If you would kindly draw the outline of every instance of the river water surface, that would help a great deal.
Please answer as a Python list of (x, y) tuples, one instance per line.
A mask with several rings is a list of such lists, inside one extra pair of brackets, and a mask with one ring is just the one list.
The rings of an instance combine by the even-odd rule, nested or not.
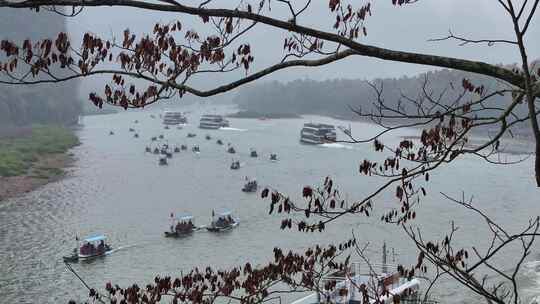
[[(197, 129), (197, 122), (203, 112), (223, 111), (195, 106), (188, 108), (190, 124), (182, 130), (164, 130), (158, 117), (152, 120), (149, 112), (130, 111), (116, 114), (84, 117), (84, 126), (78, 132), (82, 145), (73, 149), (76, 162), (65, 179), (45, 186), (33, 192), (0, 203), (0, 303), (65, 303), (70, 299), (85, 300), (87, 292), (76, 278), (67, 270), (61, 259), (75, 247), (74, 235), (83, 236), (104, 232), (117, 250), (105, 258), (72, 266), (91, 286), (102, 288), (109, 281), (123, 285), (148, 282), (157, 274), (179, 274), (195, 267), (208, 265), (225, 268), (250, 262), (256, 264), (271, 260), (273, 248), (304, 249), (316, 243), (331, 244), (350, 238), (353, 230), (360, 242), (370, 241), (376, 260), (383, 241), (396, 249), (398, 262), (411, 263), (415, 261), (415, 251), (395, 226), (382, 224), (378, 221), (384, 206), (395, 204), (392, 195), (385, 194), (375, 201), (375, 216), (369, 219), (359, 216), (346, 218), (320, 235), (280, 231), (279, 226), (282, 217), (268, 214), (267, 201), (260, 200), (259, 195), (240, 192), (245, 176), (256, 178), (262, 186), (268, 185), (289, 194), (296, 200), (300, 200), (302, 185), (320, 184), (326, 175), (333, 177), (345, 197), (351, 200), (359, 199), (383, 181), (358, 175), (358, 164), (365, 158), (382, 158), (383, 154), (375, 154), (371, 145), (334, 144), (322, 146), (300, 145), (298, 135), (303, 123), (310, 120), (337, 124), (350, 124), (327, 118), (313, 117), (273, 120), (231, 119), (231, 129), (209, 131)], [(471, 156), (437, 172), (429, 184), (429, 193), (418, 213), (418, 221), (427, 235), (442, 238), (448, 230), (451, 218), (460, 226), (459, 239), (466, 246), (485, 246), (489, 241), (485, 226), (480, 219), (442, 198), (439, 191), (454, 195), (474, 195), (474, 203), (513, 232), (525, 224), (526, 219), (540, 214), (540, 191), (534, 186), (532, 159), (509, 167), (490, 165)], [(237, 229), (219, 235), (201, 232), (183, 239), (165, 239), (162, 235), (169, 225), (168, 217), (171, 212), (193, 214), (198, 225), (209, 223), (211, 210), (231, 209), (242, 222)], [(163, 133), (169, 144), (200, 144), (201, 154), (184, 151), (174, 155), (168, 166), (157, 166), (157, 156), (143, 152), (146, 145), (151, 145), (150, 138)], [(526, 263), (520, 279), (522, 289), (527, 298), (540, 295), (540, 247), (536, 246)], [(435, 290), (443, 303), (471, 303), (471, 295), (451, 282), (443, 281)], [(356, 121), (351, 127), (355, 136), (363, 138), (375, 133), (376, 127)], [(405, 130), (383, 139), (386, 144), (398, 143), (400, 136), (417, 135), (416, 130)], [(234, 156), (225, 152), (226, 146), (219, 146), (214, 142), (219, 138), (233, 144), (238, 153)], [(229, 170), (232, 157), (242, 162), (241, 170)], [(513, 252), (504, 252), (497, 260), (502, 263), (510, 262)], [(273, 164), (268, 159), (270, 153), (278, 153), (279, 161)], [(259, 154), (257, 160), (249, 157), (250, 148), (256, 148)], [(136, 138), (127, 130), (132, 126), (141, 137)], [(185, 138), (188, 132), (198, 133), (196, 138)], [(204, 137), (207, 133), (213, 137), (209, 142)], [(111, 129), (116, 135), (107, 135)]]

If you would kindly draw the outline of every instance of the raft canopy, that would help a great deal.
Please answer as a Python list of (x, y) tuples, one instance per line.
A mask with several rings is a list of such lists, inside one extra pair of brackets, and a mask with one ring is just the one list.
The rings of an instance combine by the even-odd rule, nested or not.
[(83, 240), (86, 242), (92, 243), (93, 242), (102, 241), (106, 240), (106, 236), (102, 235), (94, 235), (96, 236), (89, 237)]

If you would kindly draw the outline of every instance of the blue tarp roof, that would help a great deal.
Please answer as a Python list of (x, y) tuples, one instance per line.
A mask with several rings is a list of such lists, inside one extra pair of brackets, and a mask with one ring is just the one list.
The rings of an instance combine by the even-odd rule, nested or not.
[(184, 221), (193, 219), (193, 216), (189, 215), (179, 215), (181, 216), (177, 216), (176, 219), (180, 221)]
[(84, 240), (84, 241), (89, 242), (94, 242), (102, 240), (104, 240), (107, 238), (103, 235), (97, 235), (95, 236), (89, 237), (85, 239)]

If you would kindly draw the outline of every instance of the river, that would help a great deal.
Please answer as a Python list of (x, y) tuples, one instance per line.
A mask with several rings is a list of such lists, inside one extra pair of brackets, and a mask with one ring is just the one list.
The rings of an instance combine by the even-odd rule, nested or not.
[[(272, 249), (277, 246), (286, 249), (304, 249), (316, 243), (331, 244), (350, 238), (353, 230), (360, 242), (371, 241), (374, 259), (378, 259), (383, 240), (396, 250), (399, 262), (412, 264), (415, 260), (415, 251), (396, 227), (380, 223), (381, 206), (396, 204), (389, 193), (376, 200), (373, 217), (349, 216), (323, 233), (309, 234), (280, 230), (281, 215), (268, 215), (268, 204), (257, 195), (240, 192), (245, 176), (257, 178), (260, 185), (273, 187), (289, 194), (298, 202), (303, 185), (320, 184), (326, 175), (334, 178), (344, 196), (350, 200), (359, 199), (382, 181), (358, 174), (358, 164), (365, 158), (382, 158), (383, 154), (376, 154), (371, 145), (334, 144), (322, 146), (301, 145), (297, 138), (303, 123), (311, 120), (343, 125), (350, 124), (327, 118), (306, 116), (302, 119), (257, 120), (253, 119), (231, 119), (231, 128), (224, 130), (201, 130), (196, 127), (200, 113), (216, 111), (212, 108), (186, 107), (190, 124), (182, 130), (163, 129), (156, 110), (123, 112), (115, 114), (84, 117), (83, 126), (78, 133), (82, 144), (73, 150), (76, 160), (65, 179), (42, 187), (35, 191), (0, 203), (0, 303), (66, 303), (70, 298), (79, 301), (86, 299), (87, 291), (66, 268), (61, 259), (75, 247), (75, 235), (84, 236), (104, 232), (117, 250), (107, 257), (88, 263), (74, 264), (74, 268), (91, 286), (102, 288), (109, 281), (123, 285), (148, 282), (157, 274), (179, 274), (195, 267), (208, 265), (224, 268), (249, 262), (259, 264), (272, 258)], [(540, 214), (540, 190), (534, 186), (532, 158), (512, 166), (499, 166), (488, 164), (474, 157), (466, 157), (433, 175), (428, 187), (429, 193), (418, 212), (418, 222), (428, 235), (444, 237), (453, 218), (460, 227), (459, 238), (464, 245), (486, 246), (486, 226), (475, 216), (442, 198), (439, 191), (454, 195), (474, 195), (474, 202), (510, 230), (515, 231), (525, 224), (526, 219)], [(183, 239), (166, 239), (162, 235), (169, 223), (170, 212), (194, 214), (197, 225), (208, 224), (212, 210), (230, 209), (240, 218), (241, 224), (237, 229), (220, 235), (202, 232)], [(170, 144), (200, 144), (201, 153), (197, 155), (188, 150), (175, 154), (168, 166), (158, 166), (156, 156), (144, 151), (151, 137), (163, 134)], [(522, 289), (527, 298), (540, 294), (540, 248), (537, 244), (525, 265), (520, 280)], [(472, 298), (469, 292), (447, 280), (435, 288), (439, 299), (445, 303), (470, 303)], [(353, 122), (352, 128), (354, 136), (365, 137), (374, 134), (378, 127), (362, 122)], [(416, 130), (404, 130), (383, 139), (386, 144), (397, 143), (402, 136), (417, 135)], [(234, 156), (225, 152), (226, 147), (215, 144), (218, 138), (233, 144), (238, 153)], [(232, 157), (242, 162), (241, 170), (229, 170)], [(513, 257), (512, 252), (504, 252), (497, 260), (504, 264)], [(278, 153), (279, 161), (275, 163), (268, 161), (269, 153)], [(259, 154), (257, 159), (249, 157), (250, 148), (256, 148)], [(136, 138), (127, 130), (132, 126), (141, 137)], [(186, 138), (188, 132), (196, 132), (197, 138)], [(209, 142), (204, 137), (207, 133), (213, 137)]]

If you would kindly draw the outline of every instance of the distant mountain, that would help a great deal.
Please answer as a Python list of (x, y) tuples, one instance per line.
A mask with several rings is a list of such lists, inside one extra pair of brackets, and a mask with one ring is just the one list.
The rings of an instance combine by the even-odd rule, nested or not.
[[(0, 84), (0, 126), (19, 126), (37, 123), (74, 124), (82, 110), (82, 102), (77, 98), (79, 81), (75, 80), (67, 83), (54, 85), (12, 86)], [(59, 32), (67, 32), (65, 18), (57, 14), (42, 10), (38, 13), (34, 11), (26, 10), (1, 8), (0, 13), (0, 40), (7, 39), (20, 43), (26, 39), (34, 41), (45, 38), (56, 38)], [(0, 55), (0, 61), (4, 59)]]
[[(309, 114), (331, 116), (346, 119), (359, 119), (357, 115), (351, 111), (351, 108), (360, 109), (365, 113), (376, 109), (373, 103), (377, 101), (375, 92), (366, 81), (358, 79), (335, 79), (326, 81), (304, 80), (298, 80), (286, 83), (276, 82), (263, 82), (243, 88), (238, 92), (233, 101), (241, 110), (255, 112), (263, 114), (279, 113), (290, 114)], [(503, 87), (501, 83), (492, 78), (475, 74), (443, 69), (409, 77), (377, 79), (370, 82), (383, 87), (382, 99), (387, 106), (396, 107), (401, 100), (401, 104), (407, 111), (412, 112), (417, 110), (402, 97), (418, 98), (427, 76), (429, 82), (425, 89), (432, 93), (433, 98), (437, 98), (444, 90), (445, 96), (440, 103), (448, 105), (454, 102), (463, 89), (462, 81), (465, 77), (477, 86), (484, 85), (485, 89), (489, 92)], [(511, 103), (511, 96), (495, 96), (489, 104), (501, 106)], [(519, 105), (514, 112), (519, 115), (527, 115), (527, 109), (526, 104)], [(486, 110), (483, 115), (494, 115), (501, 112)], [(465, 97), (464, 101), (471, 99), (470, 95)]]

